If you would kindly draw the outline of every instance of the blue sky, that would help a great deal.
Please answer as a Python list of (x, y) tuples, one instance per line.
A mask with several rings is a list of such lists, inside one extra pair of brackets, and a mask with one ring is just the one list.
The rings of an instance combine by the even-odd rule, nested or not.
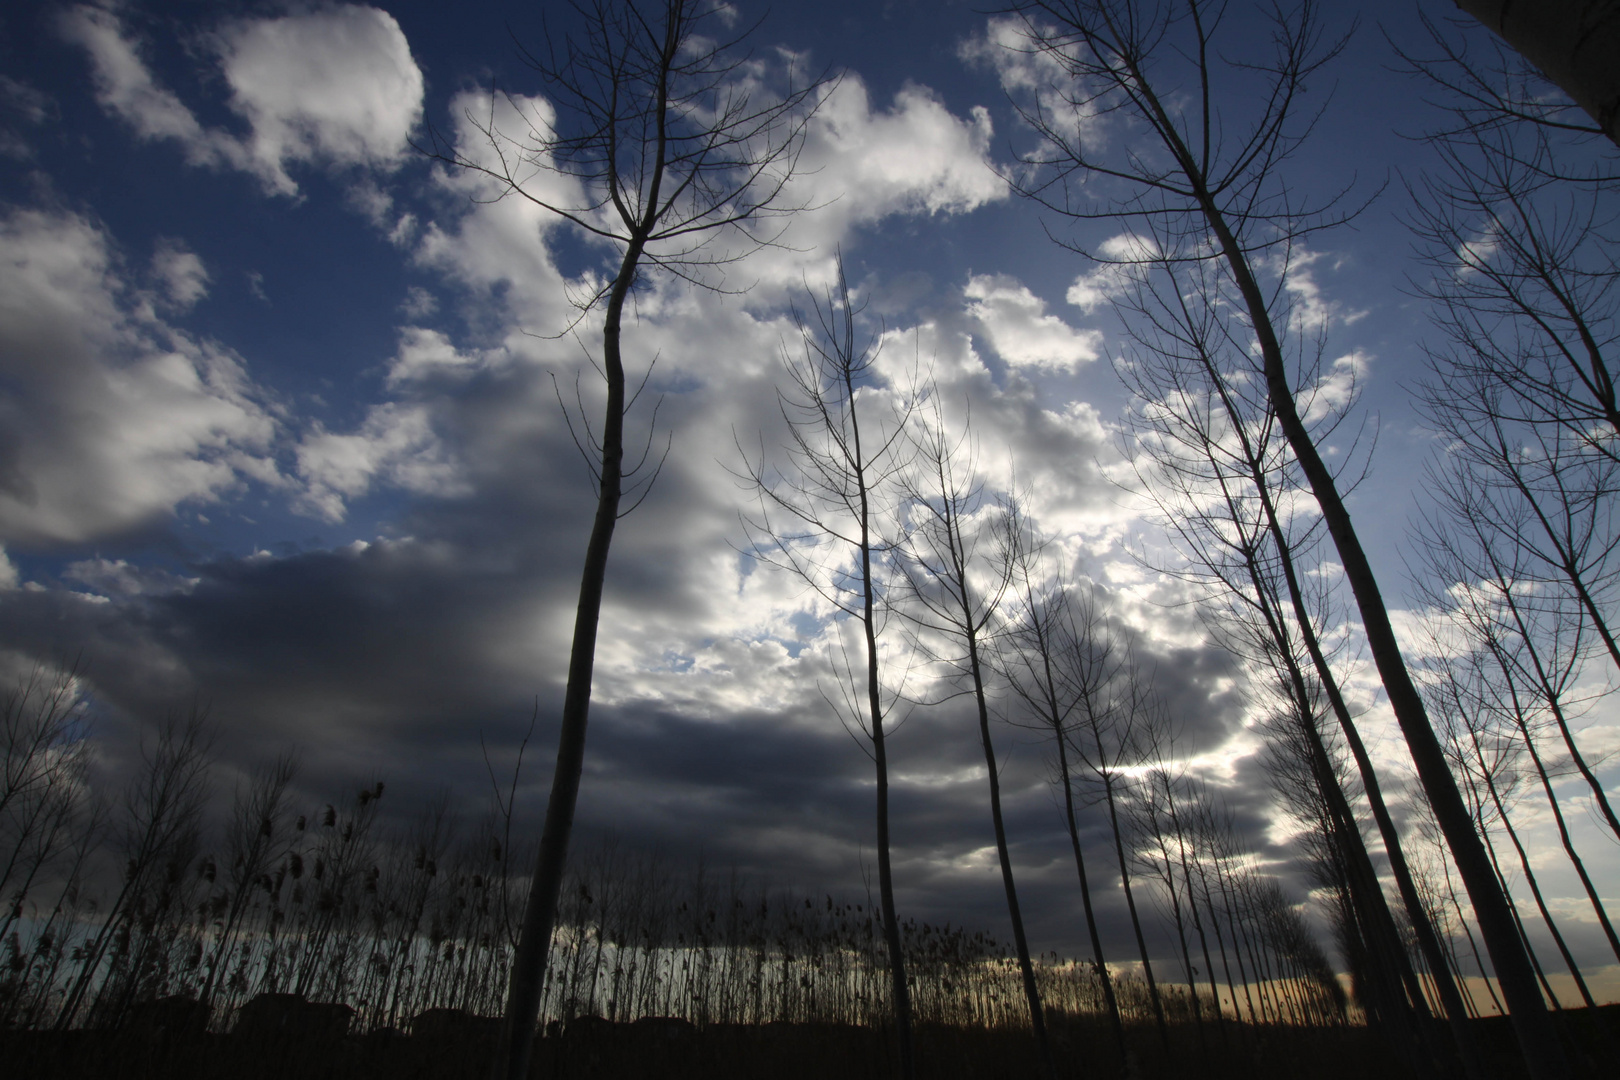
[[(0, 23), (0, 656), (9, 672), (79, 658), (111, 748), (167, 711), (207, 702), (228, 770), (297, 744), (311, 792), (374, 774), (417, 794), (446, 783), (476, 804), (484, 783), (479, 737), (509, 755), (538, 700), (540, 758), (529, 777), (528, 806), (543, 792), (589, 491), (552, 390), (585, 372), (592, 319), (571, 339), (567, 279), (605, 265), (603, 249), (415, 150), (435, 132), (465, 153), (482, 152), (467, 110), (543, 91), (516, 51), (572, 26), (561, 4), (78, 4), (21, 2)], [(995, 19), (970, 4), (909, 2), (736, 7), (761, 65), (841, 75), (810, 125), (794, 196), (805, 205), (777, 248), (728, 270), (729, 296), (652, 278), (625, 333), (632, 364), (655, 356), (671, 462), (645, 506), (622, 524), (613, 554), (582, 818), (589, 828), (691, 846), (785, 881), (857, 889), (869, 844), (867, 768), (815, 689), (829, 620), (795, 584), (742, 560), (734, 438), (776, 446), (775, 384), (804, 283), (824, 283), (838, 247), (891, 357), (923, 356), (951, 400), (970, 401), (985, 461), (1012, 461), (1077, 574), (1110, 586), (1184, 712), (1195, 751), (1285, 873), (1289, 856), (1254, 759), (1238, 665), (1212, 647), (1175, 586), (1133, 564), (1126, 547), (1157, 544), (1122, 478), (1117, 429), (1128, 400), (1111, 367), (1122, 340), (1107, 303), (1076, 303), (1095, 268), (1048, 238), (1098, 245), (1119, 230), (1103, 222), (1076, 228), (1009, 194), (1001, 176), (1036, 145), (1007, 100), (1019, 68)], [(1390, 46), (1422, 47), (1417, 5), (1390, 0), (1327, 16), (1350, 44), (1310, 90), (1324, 114), (1288, 180), (1301, 193), (1347, 187), (1371, 203), (1353, 225), (1313, 239), (1297, 293), (1329, 336), (1329, 358), (1354, 357), (1362, 394), (1349, 426), (1376, 425), (1372, 473), (1352, 504), (1387, 593), (1405, 593), (1404, 536), (1433, 443), (1407, 402), (1431, 329), (1407, 282), (1415, 272), (1402, 182), (1434, 164), (1421, 135), (1439, 119)], [(999, 928), (975, 744), (949, 708), (921, 712), (895, 740), (901, 907)], [(1041, 751), (1009, 729), (1011, 811), (1042, 949), (1079, 943)], [(1356, 690), (1376, 721), (1377, 696), (1364, 672)], [(1403, 754), (1388, 734), (1379, 751), (1398, 775)], [(1228, 40), (1240, 44), (1255, 25), (1243, 9)]]

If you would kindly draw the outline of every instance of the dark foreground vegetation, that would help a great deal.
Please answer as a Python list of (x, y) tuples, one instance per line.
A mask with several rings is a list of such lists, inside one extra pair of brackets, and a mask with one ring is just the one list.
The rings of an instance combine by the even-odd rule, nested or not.
[[(149, 1078), (248, 1080), (287, 1077), (356, 1080), (480, 1080), (488, 1074), (500, 1020), (443, 1009), (422, 1013), (404, 1031), (384, 1027), (360, 1034), (344, 1033), (350, 1017), (342, 1006), (313, 1007), (311, 1016), (273, 1031), (246, 1009), (231, 1034), (211, 1033), (198, 1026), (195, 1004), (172, 999), (142, 1010), (120, 1031), (0, 1032), (0, 1055), (11, 1078), (142, 1080)], [(552, 1022), (536, 1041), (530, 1074), (534, 1078), (659, 1077), (884, 1078), (892, 1074), (892, 1036), (882, 1028), (830, 1023), (712, 1024), (700, 1027), (676, 1018), (648, 1018), (626, 1023), (581, 1016), (566, 1024)], [(1376, 1033), (1365, 1026), (1227, 1025), (1219, 1036), (1186, 1022), (1171, 1025), (1169, 1050), (1160, 1047), (1150, 1024), (1132, 1026), (1136, 1075), (1319, 1079), (1408, 1076), (1388, 1055)], [(1020, 1028), (924, 1024), (916, 1032), (918, 1075), (943, 1079), (1038, 1076), (1039, 1052), (1029, 1032)], [(1058, 1078), (1124, 1075), (1105, 1016), (1053, 1012), (1048, 1017)], [(1503, 1017), (1470, 1021), (1472, 1034), (1506, 1080), (1527, 1075), (1514, 1064), (1514, 1037)], [(1601, 1038), (1594, 1026), (1601, 1018), (1611, 1038), (1620, 1034), (1620, 1006), (1605, 1006), (1597, 1015), (1581, 1009), (1562, 1014), (1576, 1041), (1593, 1051)]]

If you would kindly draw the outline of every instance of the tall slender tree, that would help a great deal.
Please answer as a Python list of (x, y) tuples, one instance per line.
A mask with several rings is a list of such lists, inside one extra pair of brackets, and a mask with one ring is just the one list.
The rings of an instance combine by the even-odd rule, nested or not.
[(1140, 662), (1131, 639), (1120, 633), (1096, 607), (1083, 604), (1070, 608), (1071, 620), (1064, 641), (1064, 676), (1079, 703), (1070, 746), (1096, 780), (1107, 816), (1121, 886), (1162, 1050), (1169, 1051), (1169, 1036), (1163, 1001), (1153, 967), (1133, 884), (1124, 811), (1130, 796), (1130, 768), (1138, 764), (1151, 702), (1150, 677)]
[[(538, 854), (512, 971), (503, 1031), (492, 1074), (499, 1080), (526, 1077), (582, 773), (597, 634), (609, 552), (627, 482), (638, 466), (626, 467), (625, 418), (634, 397), (627, 394), (621, 327), (626, 303), (648, 267), (696, 280), (705, 265), (735, 257), (737, 248), (722, 250), (709, 243), (727, 232), (745, 249), (761, 241), (760, 225), (792, 209), (785, 196), (805, 127), (823, 82), (790, 80), (785, 92), (772, 93), (742, 73), (741, 37), (722, 37), (730, 8), (715, 0), (577, 0), (572, 6), (578, 32), (524, 57), (539, 75), (554, 107), (525, 114), (528, 130), (518, 134), (483, 125), (488, 147), (477, 155), (436, 144), (436, 156), (491, 178), (499, 194), (520, 197), (613, 247), (618, 261), (587, 305), (602, 307), (600, 370), (607, 387), (602, 423), (584, 436), (598, 497), (583, 564), (562, 709), (558, 752)], [(558, 202), (550, 187), (534, 177), (567, 177), (583, 195), (577, 203)]]
[[(1041, 544), (1027, 525), (1017, 500), (1010, 500), (1007, 530), (1014, 573), (1009, 624), (999, 639), (998, 663), (1007, 684), (1024, 704), (1035, 725), (1051, 733), (1065, 823), (1075, 863), (1086, 927), (1113, 1034), (1123, 1063), (1130, 1058), (1113, 978), (1107, 966), (1080, 835), (1070, 744), (1082, 699), (1066, 675), (1066, 662), (1085, 647), (1070, 638), (1077, 628), (1095, 624), (1091, 596), (1065, 586), (1060, 577), (1049, 581), (1041, 574)], [(1076, 617), (1074, 606), (1079, 605), (1086, 613)]]
[(1002, 809), (1000, 768), (993, 740), (987, 686), (992, 674), (993, 639), (1001, 627), (1000, 606), (1014, 583), (1014, 558), (1005, 516), (988, 507), (975, 462), (970, 428), (958, 435), (950, 431), (936, 391), (931, 412), (922, 413), (912, 425), (915, 461), (902, 486), (912, 530), (901, 556), (910, 600), (906, 609), (922, 649), (940, 663), (955, 688), (951, 696), (968, 695), (973, 705), (986, 766), (993, 831), (1024, 993), (1046, 1078), (1054, 1074), (1042, 1002), (1035, 976), (1018, 895)]
[(788, 389), (779, 394), (780, 411), (788, 433), (787, 468), (771, 469), (764, 453), (745, 463), (743, 478), (759, 498), (759, 511), (747, 521), (755, 557), (799, 576), (836, 614), (857, 627), (859, 640), (854, 661), (840, 645), (838, 696), (841, 720), (859, 736), (875, 767), (879, 895), (896, 1027), (898, 1073), (907, 1080), (915, 1075), (910, 996), (892, 874), (890, 817), (889, 722), (899, 696), (884, 683), (879, 642), (890, 612), (889, 565), (895, 546), (894, 482), (905, 466), (906, 430), (915, 400), (886, 394), (873, 381), (878, 345), (858, 339), (857, 314), (840, 256), (836, 262), (835, 285), (823, 296), (810, 295), (810, 313), (796, 316), (804, 352), (787, 360)]
[[(1238, 60), (1215, 39), (1226, 20), (1222, 5), (1201, 2), (1137, 4), (1114, 0), (1034, 0), (1021, 6), (1027, 43), (1069, 77), (1059, 118), (1044, 98), (1025, 111), (1044, 138), (1041, 179), (1021, 185), (1053, 211), (1080, 219), (1120, 214), (1134, 225), (1149, 221), (1173, 232), (1179, 257), (1218, 266), (1235, 319), (1232, 333), (1252, 343), (1254, 376), (1264, 385), (1280, 431), (1331, 537), (1362, 620), (1366, 641), (1424, 789), (1465, 883), (1503, 988), (1525, 1063), (1536, 1080), (1564, 1080), (1570, 1066), (1537, 985), (1511, 912), (1400, 648), (1375, 574), (1345, 505), (1343, 493), (1298, 405), (1281, 322), (1290, 247), (1352, 215), (1336, 199), (1304, 206), (1288, 191), (1283, 166), (1313, 129), (1314, 114), (1299, 114), (1303, 87), (1339, 52), (1343, 42), (1324, 38), (1316, 6), (1308, 1), (1269, 12), (1271, 56)], [(1073, 116), (1128, 115), (1152, 141), (1132, 139), (1124, 152), (1096, 145)], [(1254, 114), (1240, 125), (1220, 97), (1228, 77), (1262, 87)], [(1104, 178), (1123, 194), (1109, 205), (1096, 205), (1078, 182)], [(1194, 87), (1170, 94), (1170, 85)]]

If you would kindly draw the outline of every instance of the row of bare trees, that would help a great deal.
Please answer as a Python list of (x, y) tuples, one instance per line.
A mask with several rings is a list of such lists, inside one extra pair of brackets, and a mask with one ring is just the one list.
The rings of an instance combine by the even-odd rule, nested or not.
[[(1129, 1049), (1114, 993), (1081, 838), (1100, 817), (1113, 858), (1104, 880), (1117, 882), (1135, 939), (1133, 952), (1162, 1047), (1170, 1046), (1166, 1011), (1148, 939), (1158, 937), (1132, 876), (1149, 867), (1150, 895), (1163, 898), (1180, 943), (1186, 986), (1195, 983), (1186, 934), (1199, 933), (1216, 1022), (1222, 1017), (1205, 920), (1217, 926), (1213, 948), (1226, 960), (1226, 941), (1249, 946), (1251, 958), (1276, 956), (1287, 986), (1315, 988), (1284, 1011), (1262, 994), (1258, 1021), (1286, 1015), (1344, 1016), (1330, 966), (1276, 886), (1246, 875), (1236, 887), (1230, 866), (1242, 849), (1229, 829), (1219, 844), (1193, 841), (1189, 823), (1214, 821), (1217, 812), (1202, 786), (1178, 810), (1171, 715), (1153, 689), (1154, 673), (1138, 656), (1134, 634), (1108, 612), (1105, 594), (1066, 583), (1058, 560), (1011, 496), (990, 497), (966, 422), (953, 429), (936, 390), (917, 383), (915, 370), (888, 381), (875, 376), (879, 339), (863, 338), (841, 265), (834, 289), (811, 300), (811, 317), (799, 319), (804, 351), (786, 359), (790, 385), (780, 402), (790, 442), (779, 466), (763, 450), (745, 455), (741, 478), (760, 500), (749, 525), (754, 556), (807, 582), (824, 606), (837, 688), (822, 688), (872, 758), (876, 771), (879, 883), (886, 917), (895, 906), (889, 849), (887, 721), (901, 701), (916, 707), (969, 706), (984, 761), (991, 824), (1031, 1026), (1044, 1047), (1043, 1005), (1022, 915), (1001, 798), (995, 731), (1004, 719), (1048, 735), (1093, 958), (1121, 1058)], [(1239, 927), (1232, 904), (1267, 905), (1257, 938)], [(897, 998), (899, 1062), (910, 1061), (905, 998)], [(1384, 945), (1404, 958), (1405, 953), (1386, 910)], [(890, 946), (891, 969), (897, 985), (906, 978), (901, 950)], [(1358, 895), (1379, 894), (1368, 863)], [(1193, 995), (1192, 1015), (1202, 1033), (1204, 1010)], [(1239, 958), (1240, 979), (1247, 993), (1249, 970)], [(884, 630), (903, 639), (881, 648)]]
[[(620, 336), (623, 307), (649, 266), (707, 285), (704, 270), (770, 238), (758, 226), (787, 210), (797, 145), (821, 92), (815, 80), (771, 94), (739, 78), (737, 43), (708, 36), (730, 10), (698, 0), (643, 3), (577, 3), (580, 32), (532, 60), (559, 109), (529, 116), (526, 138), (482, 124), (486, 149), (436, 146), (436, 157), (492, 180), (496, 197), (517, 196), (611, 244), (619, 262), (583, 308), (603, 307), (601, 371), (608, 387), (602, 423), (581, 428), (599, 499), (584, 562), (555, 775), (512, 976), (497, 1076), (523, 1076), (551, 948), (583, 758), (596, 631), (610, 545), (625, 489), (624, 417), (631, 403)], [(880, 890), (902, 1076), (912, 1076), (911, 1009), (890, 858), (888, 728), (902, 679), (882, 670), (879, 637), (893, 598), (902, 598), (911, 645), (947, 690), (971, 701), (985, 762), (991, 819), (1028, 1014), (1050, 1069), (1040, 993), (1021, 914), (1002, 808), (988, 684), (1012, 667), (1001, 654), (1021, 586), (1027, 626), (1041, 622), (1032, 564), (1018, 556), (1022, 531), (986, 503), (964, 433), (948, 430), (938, 401), (928, 424), (915, 391), (875, 421), (859, 417), (872, 357), (854, 344), (854, 314), (841, 275), (836, 291), (815, 303), (804, 356), (783, 405), (796, 473), (783, 484), (765, 473), (763, 456), (747, 472), (762, 496), (763, 555), (807, 579), (850, 633), (836, 700), (875, 762)], [(1071, 202), (1066, 181), (1095, 175), (1136, 187), (1103, 213), (1148, 226), (1140, 265), (1227, 267), (1207, 294), (1247, 311), (1269, 390), (1265, 427), (1279, 425), (1318, 502), (1354, 584), (1374, 652), (1501, 969), (1516, 963), (1500, 895), (1485, 879), (1463, 806), (1400, 657), (1332, 476), (1315, 453), (1308, 416), (1302, 421), (1254, 258), (1273, 258), (1276, 281), (1287, 279), (1289, 246), (1337, 216), (1333, 202), (1303, 213), (1275, 194), (1273, 169), (1302, 137), (1286, 123), (1298, 85), (1336, 50), (1320, 50), (1308, 8), (1278, 16), (1280, 49), (1269, 106), (1245, 142), (1223, 149), (1205, 77), (1201, 132), (1187, 128), (1146, 76), (1150, 49), (1190, 20), (1200, 72), (1209, 75), (1207, 41), (1220, 13), (1140, 4), (1034, 3), (1022, 6), (1028, 48), (1049, 58), (1070, 81), (1056, 96), (1076, 111), (1135, 112), (1165, 144), (1162, 162), (1129, 153), (1122, 165), (1103, 165), (1070, 136), (1080, 129), (1037, 110), (1025, 115), (1053, 152), (1033, 164), (1055, 169), (1062, 197), (1038, 179), (1024, 189), (1064, 213), (1090, 216)], [(1135, 680), (1120, 677), (1086, 639), (1079, 704), (1061, 704), (1050, 663), (1017, 694), (1055, 735), (1069, 828), (1089, 924), (1095, 925), (1067, 767), (1071, 749), (1099, 778), (1120, 879), (1161, 1039), (1167, 1026), (1132, 883), (1124, 757), (1154, 708)], [(1238, 484), (1258, 483), (1266, 522), (1241, 542), (1249, 587), (1274, 566), (1263, 545), (1278, 544), (1303, 644), (1316, 673), (1307, 677), (1275, 585), (1251, 615), (1270, 627), (1259, 651), (1285, 665), (1285, 687), (1307, 732), (1318, 725), (1307, 696), (1321, 683), (1354, 747), (1359, 746), (1311, 628), (1268, 485), (1279, 464), (1264, 446)], [(1307, 748), (1348, 863), (1359, 918), (1370, 928), (1388, 995), (1405, 956), (1342, 791), (1331, 781), (1318, 737)], [(1521, 993), (1523, 980), (1509, 977), (1526, 1047), (1551, 1045)], [(562, 202), (533, 178), (550, 175), (579, 194)], [(1172, 870), (1166, 865), (1172, 916), (1181, 910)], [(1102, 945), (1092, 929), (1096, 969), (1105, 973)], [(893, 516), (895, 529), (874, 528), (873, 514)], [(741, 247), (710, 246), (727, 235)]]
[[(152, 999), (180, 994), (204, 1002), (223, 1028), (237, 1007), (259, 993), (292, 993), (353, 1006), (364, 1027), (402, 1027), (427, 1008), (454, 1008), (485, 1016), (502, 1008), (523, 906), (525, 854), (510, 848), (510, 818), (501, 804), (466, 824), (444, 796), (384, 820), (384, 784), (371, 782), (348, 801), (301, 808), (293, 760), (280, 758), (243, 781), (228, 800), (213, 800), (208, 727), (197, 721), (171, 723), (158, 733), (120, 798), (100, 801), (84, 781), (91, 743), (72, 675), (24, 682), (7, 701), (4, 857), (25, 871), (7, 880), (7, 923), (0, 955), (0, 1024), (25, 1028), (116, 1027)], [(1045, 956), (1028, 965), (987, 934), (911, 921), (890, 928), (878, 905), (767, 887), (606, 842), (581, 854), (564, 889), (540, 1012), (546, 1018), (674, 1016), (700, 1023), (825, 1022), (881, 1025), (893, 1010), (887, 940), (900, 937), (916, 1016), (929, 1023), (998, 1027), (1028, 1024), (1026, 974), (1032, 973), (1041, 1001), (1070, 1017), (1107, 1012), (1131, 1022), (1167, 1011), (1177, 1022), (1223, 1008), (1179, 988), (1163, 996), (1134, 975)], [(1213, 803), (1189, 795), (1184, 812), (1203, 831), (1171, 830), (1198, 884), (1178, 879), (1232, 946), (1252, 1022), (1321, 1022), (1331, 990), (1305, 962), (1298, 916), (1252, 868), (1229, 826), (1212, 814)], [(1228, 982), (1228, 1007), (1239, 1017), (1237, 983)]]
[[(1277, 695), (1267, 741), (1278, 784), (1319, 842), (1316, 862), (1340, 899), (1340, 928), (1366, 1006), (1412, 1068), (1490, 1075), (1462, 1024), (1469, 1011), (1438, 905), (1413, 870), (1342, 687), (1347, 665), (1333, 656), (1346, 592), (1422, 789), (1421, 815), (1444, 841), (1476, 924), (1532, 1076), (1565, 1077), (1587, 1051), (1569, 1046), (1547, 1009), (1557, 1005), (1514, 901), (1491, 835), (1511, 822), (1503, 793), (1522, 774), (1540, 791), (1597, 920), (1613, 943), (1610, 921), (1558, 804), (1557, 773), (1568, 768), (1610, 831), (1616, 820), (1576, 721), (1607, 693), (1614, 671), (1596, 677), (1587, 661), (1620, 659), (1611, 634), (1615, 396), (1607, 357), (1614, 343), (1613, 164), (1606, 108), (1580, 97), (1596, 128), (1511, 53), (1473, 54), (1433, 26), (1434, 57), (1406, 57), (1452, 109), (1456, 124), (1434, 135), (1439, 166), (1413, 185), (1413, 230), (1434, 275), (1417, 283), (1443, 336), (1423, 398), (1429, 420), (1445, 439), (1422, 534), (1426, 595), (1435, 619), (1431, 665), (1404, 656), (1377, 579), (1346, 506), (1362, 461), (1337, 428), (1354, 398), (1355, 355), (1325, 363), (1327, 318), (1298, 304), (1311, 242), (1360, 213), (1344, 192), (1310, 200), (1288, 186), (1288, 166), (1322, 115), (1304, 104), (1307, 87), (1342, 48), (1310, 2), (1272, 10), (1269, 40), (1222, 43), (1233, 21), (1224, 4), (1055, 0), (1019, 5), (1024, 48), (1057, 75), (1022, 105), (1041, 142), (1013, 183), (1060, 221), (1110, 220), (1126, 231), (1106, 245), (1074, 248), (1096, 262), (1133, 341), (1118, 365), (1137, 402), (1122, 436), (1176, 552), (1160, 566), (1201, 586), (1211, 629)], [(1373, 817), (1404, 911), (1392, 911), (1363, 836), (1357, 802)], [(1536, 902), (1588, 1004), (1594, 1003), (1534, 884)], [(1335, 760), (1335, 746), (1348, 747), (1353, 774)], [(1450, 1039), (1437, 1034), (1435, 1013), (1450, 1021)]]

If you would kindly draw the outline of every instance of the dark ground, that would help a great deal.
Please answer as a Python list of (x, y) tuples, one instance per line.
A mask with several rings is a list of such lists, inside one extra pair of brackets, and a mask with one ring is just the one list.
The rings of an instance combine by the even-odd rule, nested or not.
[[(68, 1032), (0, 1031), (0, 1074), (14, 1080), (485, 1080), (491, 1031), (487, 1020), (452, 1017), (414, 1036), (384, 1030), (358, 1036), (177, 1033), (161, 1029)], [(698, 1030), (679, 1020), (619, 1024), (588, 1018), (538, 1039), (532, 1075), (537, 1080), (586, 1080), (648, 1077), (783, 1080), (884, 1080), (893, 1075), (888, 1036), (874, 1029), (818, 1024), (714, 1025)], [(1395, 1080), (1414, 1075), (1391, 1060), (1375, 1033), (1365, 1028), (1241, 1028), (1228, 1022), (1224, 1034), (1209, 1026), (1202, 1041), (1191, 1025), (1173, 1031), (1169, 1055), (1160, 1048), (1151, 1026), (1131, 1032), (1143, 1080), (1162, 1077)], [(1025, 1031), (924, 1027), (917, 1033), (918, 1076), (943, 1080), (1035, 1077), (1039, 1073), (1033, 1042)], [(1091, 1019), (1052, 1018), (1059, 1080), (1119, 1077), (1121, 1064), (1107, 1027)], [(1500, 1080), (1524, 1077), (1506, 1021), (1495, 1018), (1473, 1023)], [(1599, 1047), (1598, 1018), (1578, 1009), (1564, 1015), (1565, 1026), (1586, 1049), (1585, 1076), (1620, 1077), (1620, 1069), (1603, 1069), (1597, 1060), (1616, 1061)], [(1620, 1005), (1602, 1009), (1611, 1041), (1620, 1042)]]

